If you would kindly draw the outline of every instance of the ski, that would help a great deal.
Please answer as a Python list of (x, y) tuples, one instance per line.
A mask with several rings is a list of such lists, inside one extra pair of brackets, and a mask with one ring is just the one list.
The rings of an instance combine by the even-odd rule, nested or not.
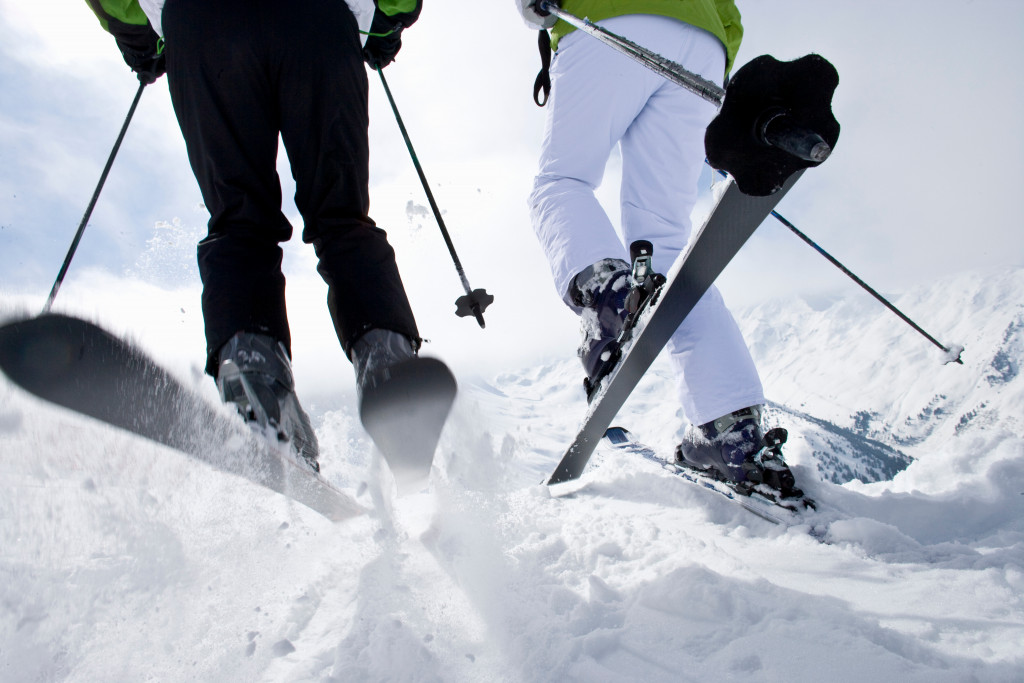
[(394, 477), (399, 493), (409, 492), (422, 487), (428, 479), (437, 445), (457, 393), (457, 383), (449, 368), (442, 361), (432, 358), (414, 357), (388, 368), (388, 379), (381, 384), (363, 392), (359, 408), (361, 422), (384, 457)]
[(685, 252), (677, 259), (657, 299), (636, 322), (636, 326), (619, 362), (597, 388), (587, 413), (575, 438), (547, 482), (551, 485), (574, 480), (581, 475), (596, 447), (617, 413), (646, 371), (684, 319), (747, 240), (804, 172), (800, 170), (791, 175), (777, 192), (767, 196), (751, 196), (743, 193), (731, 179), (725, 181), (726, 187), (715, 207)]
[(651, 448), (635, 440), (629, 431), (620, 427), (611, 427), (606, 432), (603, 438), (617, 450), (640, 456), (659, 465), (667, 471), (697, 485), (722, 495), (746, 510), (763, 519), (780, 526), (788, 526), (799, 522), (799, 506), (807, 504), (801, 499), (792, 504), (772, 499), (756, 491), (748, 495), (742, 495), (723, 482), (705, 475), (692, 469), (663, 459)]
[(336, 488), (306, 466), (258, 436), (238, 418), (220, 407), (213, 407), (133, 345), (91, 323), (66, 315), (46, 314), (38, 317), (13, 321), (0, 326), (0, 368), (15, 383), (40, 398), (169, 447), (227, 473), (234, 474), (295, 500), (333, 521), (342, 521), (366, 512), (350, 495)]

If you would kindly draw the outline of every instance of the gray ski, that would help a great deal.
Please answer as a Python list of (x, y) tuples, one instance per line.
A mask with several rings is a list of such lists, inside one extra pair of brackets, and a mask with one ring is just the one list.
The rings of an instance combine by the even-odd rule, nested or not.
[(387, 381), (364, 392), (360, 404), (360, 418), (363, 425), (384, 457), (394, 477), (400, 493), (410, 492), (422, 487), (427, 483), (438, 442), (457, 393), (457, 383), (449, 368), (440, 359), (415, 357), (389, 368)]
[(713, 491), (725, 497), (756, 516), (780, 526), (787, 526), (802, 521), (799, 515), (800, 510), (813, 509), (813, 505), (805, 499), (794, 499), (790, 502), (780, 502), (755, 491), (749, 495), (742, 495), (727, 484), (704, 475), (692, 469), (664, 460), (652, 448), (636, 440), (628, 430), (620, 427), (610, 427), (605, 434), (604, 439), (618, 450), (640, 456), (659, 465), (665, 470), (703, 488)]
[(0, 326), (0, 368), (11, 380), (29, 392), (48, 401), (170, 447), (222, 471), (237, 475), (293, 499), (335, 522), (366, 512), (352, 497), (331, 485), (306, 466), (292, 459), (255, 434), (238, 418), (209, 404), (130, 343), (112, 335), (92, 323), (64, 315), (48, 314), (37, 317), (13, 321)]

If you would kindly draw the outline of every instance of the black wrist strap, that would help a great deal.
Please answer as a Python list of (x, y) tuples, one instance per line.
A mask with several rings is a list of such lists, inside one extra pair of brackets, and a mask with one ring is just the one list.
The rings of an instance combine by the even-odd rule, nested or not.
[[(534, 87), (534, 101), (538, 106), (543, 107), (547, 102), (550, 94), (551, 84), (549, 72), (551, 60), (551, 47), (550, 38), (546, 30), (542, 29), (538, 33), (538, 46), (540, 54), (542, 67), (535, 80)], [(539, 97), (543, 92), (543, 98)]]

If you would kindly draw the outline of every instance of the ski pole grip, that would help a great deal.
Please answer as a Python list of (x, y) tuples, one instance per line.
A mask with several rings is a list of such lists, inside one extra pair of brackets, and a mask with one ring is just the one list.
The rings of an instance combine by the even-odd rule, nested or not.
[(768, 55), (757, 57), (738, 70), (731, 79), (723, 105), (717, 117), (708, 126), (705, 137), (705, 150), (708, 161), (713, 168), (726, 171), (733, 177), (742, 193), (752, 196), (767, 196), (779, 190), (793, 173), (820, 163), (829, 156), (839, 137), (840, 127), (831, 110), (831, 100), (839, 81), (837, 69), (819, 55), (812, 54), (789, 62), (781, 62)]
[(784, 110), (778, 109), (764, 117), (764, 121), (759, 128), (761, 138), (765, 143), (806, 161), (817, 164), (826, 160), (831, 154), (831, 147), (821, 136), (812, 130), (795, 123), (792, 118)]

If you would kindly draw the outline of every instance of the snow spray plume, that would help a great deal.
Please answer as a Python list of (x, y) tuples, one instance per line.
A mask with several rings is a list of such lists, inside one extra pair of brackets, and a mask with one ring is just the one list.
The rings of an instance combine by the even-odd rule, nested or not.
[(466, 294), (456, 300), (456, 314), (460, 317), (474, 316), (481, 328), (485, 327), (483, 312), (495, 299), (483, 289), (471, 289), (463, 268), (422, 169), (381, 67), (376, 66), (384, 89), (428, 200), (461, 281)]
[(65, 277), (73, 257), (82, 238), (85, 229), (113, 163), (141, 97), (143, 91), (149, 81), (140, 77), (140, 85), (103, 170), (96, 188), (88, 205), (60, 270), (42, 311), (43, 315), (49, 312), (59, 289)]
[(737, 71), (726, 89), (687, 70), (683, 66), (584, 19), (565, 11), (549, 0), (537, 0), (538, 12), (555, 16), (667, 79), (720, 108), (719, 116), (709, 125), (705, 141), (707, 157), (714, 168), (729, 171), (743, 193), (753, 196), (766, 196), (779, 190), (791, 174), (798, 170), (818, 165), (828, 158), (838, 138), (840, 127), (831, 112), (831, 99), (838, 82), (838, 74), (832, 65), (821, 56), (813, 54), (788, 62), (781, 62), (768, 55), (757, 57)]

